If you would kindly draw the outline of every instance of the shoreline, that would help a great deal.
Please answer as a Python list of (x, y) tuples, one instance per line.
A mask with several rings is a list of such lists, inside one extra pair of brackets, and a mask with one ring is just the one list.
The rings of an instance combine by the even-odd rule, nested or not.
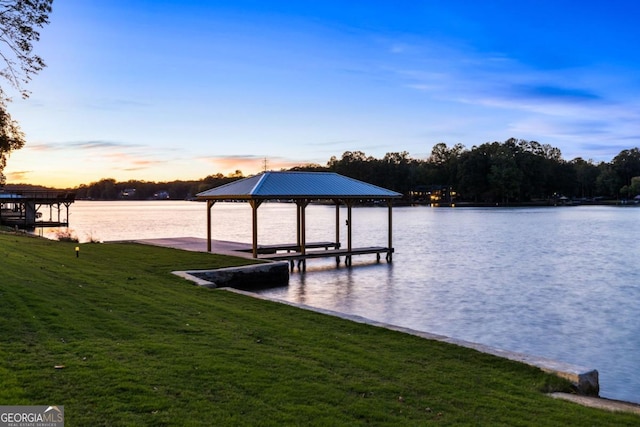
[[(614, 412), (627, 412), (640, 415), (640, 403), (611, 399), (599, 396), (599, 379), (597, 370), (537, 356), (504, 350), (481, 344), (386, 323), (377, 321), (360, 316), (283, 300), (232, 287), (218, 287), (213, 283), (190, 274), (190, 271), (175, 271), (171, 273), (192, 282), (196, 285), (239, 294), (262, 300), (278, 303), (359, 323), (387, 329), (427, 339), (448, 343), (532, 366), (570, 381), (576, 389), (577, 394), (561, 393), (548, 393), (552, 398), (567, 400), (588, 407), (603, 409)], [(249, 265), (247, 269), (255, 269), (255, 265)], [(244, 267), (235, 267), (236, 270)]]
[[(360, 316), (347, 314), (335, 311), (287, 301), (230, 287), (218, 288), (218, 289), (259, 299), (287, 305), (302, 309), (332, 316), (351, 321), (387, 329), (416, 336), (421, 338), (449, 343), (536, 367), (546, 372), (554, 374), (574, 383), (579, 391), (581, 385), (592, 392), (594, 385), (599, 388), (597, 370), (540, 357), (498, 349), (482, 344), (470, 342), (449, 337), (416, 330), (373, 320)], [(555, 392), (548, 395), (554, 398), (567, 400), (584, 406), (608, 410), (613, 412), (622, 411), (640, 415), (640, 404), (632, 402), (605, 398), (598, 395), (561, 393)]]

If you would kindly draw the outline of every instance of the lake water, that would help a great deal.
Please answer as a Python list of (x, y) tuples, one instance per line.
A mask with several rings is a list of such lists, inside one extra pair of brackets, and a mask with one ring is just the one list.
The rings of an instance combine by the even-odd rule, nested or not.
[[(375, 263), (373, 255), (355, 256), (352, 268), (335, 268), (334, 260), (308, 260), (306, 273), (293, 272), (288, 286), (261, 292), (277, 298), (361, 316), (380, 321), (518, 352), (522, 352), (597, 369), (600, 374), (601, 396), (640, 402), (640, 276), (640, 207), (581, 206), (550, 208), (456, 208), (402, 207), (394, 208), (393, 240), (395, 252), (392, 264)], [(206, 237), (206, 207), (202, 203), (175, 201), (79, 202), (71, 206), (70, 225), (81, 240), (113, 240), (164, 237)], [(259, 244), (295, 242), (295, 204), (265, 203), (259, 209)], [(251, 242), (251, 208), (245, 203), (217, 203), (213, 208), (213, 239)], [(353, 246), (387, 245), (387, 209), (370, 207), (353, 209)], [(335, 232), (335, 210), (333, 206), (312, 205), (307, 208), (307, 241), (333, 240)], [(341, 223), (342, 243), (346, 241), (346, 226)]]

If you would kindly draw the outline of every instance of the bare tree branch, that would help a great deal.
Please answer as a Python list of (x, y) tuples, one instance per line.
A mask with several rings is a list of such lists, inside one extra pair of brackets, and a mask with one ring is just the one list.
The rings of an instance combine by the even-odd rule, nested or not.
[(32, 77), (45, 67), (44, 61), (37, 55), (33, 53), (33, 44), (41, 39), (38, 29), (49, 23), (49, 14), (51, 13), (53, 0), (17, 0), (9, 1), (0, 1), (0, 41), (4, 43), (7, 49), (3, 50), (0, 59), (5, 65), (4, 69), (0, 70), (0, 76), (4, 77), (14, 88), (18, 89), (24, 98), (29, 97), (29, 92), (24, 88), (24, 84), (28, 83)]
[[(4, 68), (0, 68), (0, 77), (4, 78), (11, 86), (18, 90), (23, 98), (28, 98), (30, 92), (23, 87), (30, 81), (32, 77), (45, 67), (44, 60), (33, 52), (33, 44), (41, 39), (38, 29), (49, 23), (49, 14), (51, 13), (53, 0), (0, 0), (0, 47), (0, 64), (4, 64)], [(4, 89), (0, 86), (0, 187), (5, 183), (5, 177), (3, 171), (10, 153), (23, 147), (25, 143), (25, 136), (18, 124), (9, 114), (6, 107), (9, 100)]]

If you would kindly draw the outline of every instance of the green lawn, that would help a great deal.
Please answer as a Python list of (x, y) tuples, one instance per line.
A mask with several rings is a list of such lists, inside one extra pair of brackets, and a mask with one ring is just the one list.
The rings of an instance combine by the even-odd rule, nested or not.
[(232, 425), (263, 426), (302, 425), (334, 426), (338, 425), (413, 426), (434, 423), (445, 425), (639, 425), (640, 417), (629, 414), (617, 414), (583, 407), (547, 397), (544, 392), (570, 389), (566, 382), (537, 369), (470, 350), (220, 290), (202, 289), (169, 273), (173, 270), (201, 269), (242, 264), (248, 260), (132, 244), (83, 244), (77, 259), (74, 244), (8, 234), (0, 234), (0, 405), (65, 405), (66, 426), (129, 425), (133, 426)]

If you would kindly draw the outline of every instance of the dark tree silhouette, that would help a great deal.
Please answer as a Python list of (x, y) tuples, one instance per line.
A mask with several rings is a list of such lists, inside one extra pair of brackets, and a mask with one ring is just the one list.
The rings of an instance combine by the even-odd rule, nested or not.
[(12, 119), (8, 112), (6, 111), (4, 103), (0, 102), (0, 187), (5, 183), (5, 177), (2, 172), (6, 165), (8, 154), (12, 151), (20, 148), (24, 145), (25, 139), (24, 135), (16, 121)]
[[(29, 97), (29, 92), (23, 87), (36, 74), (44, 68), (45, 64), (42, 58), (33, 52), (33, 43), (39, 41), (40, 37), (38, 29), (49, 23), (49, 14), (51, 13), (53, 0), (0, 0), (0, 37), (3, 47), (0, 51), (0, 56), (5, 66), (0, 72), (0, 76), (4, 77), (14, 88), (18, 89), (23, 97)], [(1, 90), (4, 97), (5, 91)]]
[[(45, 67), (44, 60), (33, 52), (33, 43), (38, 41), (40, 37), (38, 30), (48, 23), (53, 0), (0, 0), (0, 45), (0, 63), (4, 62), (4, 67), (0, 69), (0, 77), (4, 78), (12, 87), (18, 90), (23, 98), (27, 98), (30, 93), (24, 86), (31, 78)], [(7, 110), (7, 104), (10, 100), (5, 89), (0, 85), (0, 185), (4, 185), (5, 179), (3, 172), (9, 155), (11, 151), (24, 147), (25, 138), (17, 122), (13, 120)]]

